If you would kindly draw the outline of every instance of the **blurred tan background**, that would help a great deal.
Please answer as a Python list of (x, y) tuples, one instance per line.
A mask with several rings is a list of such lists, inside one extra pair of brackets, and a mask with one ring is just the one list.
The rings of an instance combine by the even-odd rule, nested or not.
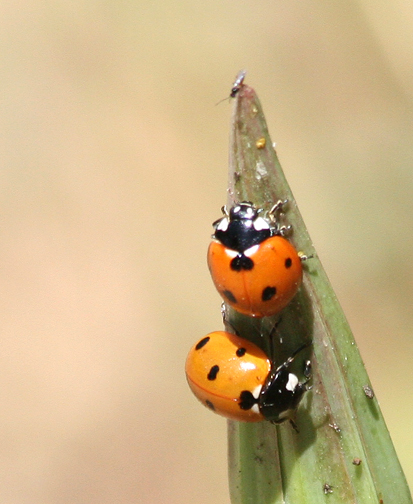
[(6, 504), (228, 503), (226, 464), (226, 422), (200, 406), (187, 389), (183, 367), (188, 348), (207, 332), (221, 328), (220, 301), (209, 278), (205, 258), (212, 224), (225, 200), (230, 105), (214, 103), (228, 95), (234, 76), (242, 68), (248, 69), (247, 82), (257, 89), (283, 166), (321, 258), (351, 324), (408, 480), (413, 484), (412, 304), (413, 262), (413, 8), (411, 2), (275, 0), (165, 1), (80, 0), (47, 2), (21, 0), (0, 5), (1, 173), (0, 277), (1, 337), (0, 368), (0, 502)]

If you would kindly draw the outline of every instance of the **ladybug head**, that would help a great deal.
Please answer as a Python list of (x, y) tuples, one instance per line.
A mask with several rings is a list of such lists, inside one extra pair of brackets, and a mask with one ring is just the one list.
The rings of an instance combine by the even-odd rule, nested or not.
[(237, 221), (247, 220), (254, 221), (258, 216), (262, 209), (258, 209), (250, 202), (241, 202), (230, 209), (229, 215), (229, 219), (232, 221), (239, 220)]
[(230, 249), (242, 252), (255, 245), (259, 244), (266, 239), (272, 236), (274, 227), (271, 226), (271, 223), (264, 217), (259, 216), (263, 210), (256, 207), (250, 202), (241, 202), (230, 208), (229, 213), (224, 206), (222, 210), (225, 216), (213, 223), (214, 231), (213, 238), (221, 242), (221, 244)]

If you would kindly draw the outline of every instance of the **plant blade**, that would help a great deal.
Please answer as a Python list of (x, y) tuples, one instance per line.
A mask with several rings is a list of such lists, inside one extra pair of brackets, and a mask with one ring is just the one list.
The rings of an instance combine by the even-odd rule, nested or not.
[[(293, 226), (292, 242), (297, 249), (313, 257), (307, 262), (302, 286), (296, 297), (283, 312), (279, 330), (280, 363), (305, 340), (313, 339), (313, 389), (307, 393), (298, 411), (297, 421), (300, 432), (296, 433), (287, 422), (279, 426), (264, 422), (257, 424), (246, 424), (233, 421), (228, 421), (230, 491), (232, 504), (268, 504), (309, 502), (316, 504), (320, 502), (357, 504), (378, 503), (412, 504), (410, 492), (376, 399), (368, 394), (370, 383), (351, 331), (327, 277), (320, 263), (272, 145), (263, 112), (256, 93), (248, 86), (242, 84), (234, 101), (230, 143), (229, 205), (239, 201), (251, 201), (258, 206), (268, 210), (276, 201), (288, 199), (287, 222)], [(269, 342), (264, 340), (273, 322), (248, 318), (227, 308), (228, 319), (241, 335), (266, 348)]]

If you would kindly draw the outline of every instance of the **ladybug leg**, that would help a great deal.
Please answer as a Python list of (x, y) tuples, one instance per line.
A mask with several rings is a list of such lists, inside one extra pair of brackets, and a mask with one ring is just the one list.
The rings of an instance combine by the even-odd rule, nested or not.
[[(303, 374), (305, 378), (305, 381), (299, 384), (298, 387), (302, 393), (311, 389), (313, 387), (306, 384), (311, 380), (312, 374), (311, 360), (308, 360), (305, 362)], [(292, 418), (288, 418), (290, 424), (297, 434), (299, 434), (299, 430), (296, 423), (295, 422)], [(301, 351), (301, 350), (306, 347), (300, 347), (297, 352)], [(292, 360), (294, 358), (296, 354), (292, 356)]]
[(311, 379), (312, 375), (312, 367), (310, 359), (305, 362), (304, 372), (303, 373), (306, 380), (305, 384), (306, 383)]
[(297, 253), (302, 263), (308, 260), (309, 259), (313, 258), (314, 256), (313, 254), (309, 255), (307, 255), (302, 251), (298, 251)]
[(225, 205), (221, 207), (221, 210), (222, 214), (228, 218), (229, 218), (229, 213), (226, 205)]
[[(312, 345), (312, 341), (310, 340), (302, 345), (283, 363), (276, 369), (276, 373), (277, 373), (283, 369), (286, 369), (293, 362), (295, 358), (300, 352), (306, 348), (307, 348)], [(311, 377), (311, 365), (310, 361), (306, 361), (304, 372), (304, 375), (306, 379), (306, 383), (308, 382)]]
[(296, 423), (295, 423), (293, 419), (290, 418), (289, 421), (290, 424), (297, 434), (299, 434), (299, 430)]
[(282, 320), (282, 316), (280, 316), (277, 321), (276, 320), (269, 334), (269, 336), (272, 340), (276, 332), (278, 327), (280, 324)]
[(299, 384), (300, 389), (304, 391), (307, 391), (312, 389), (312, 385), (308, 385), (308, 383), (312, 378), (312, 365), (310, 360), (306, 360), (308, 361), (305, 361), (304, 366), (303, 375), (305, 379), (302, 383)]
[[(307, 384), (311, 378), (312, 376), (312, 370), (311, 361), (307, 360), (305, 363), (303, 374), (305, 378), (305, 380), (303, 383), (299, 384), (299, 388), (302, 390), (306, 391), (311, 390), (312, 386), (308, 386)], [(289, 420), (290, 424), (297, 434), (299, 434), (299, 430), (296, 423), (295, 422), (292, 418), (289, 418)]]
[[(288, 420), (290, 424), (297, 434), (299, 434), (299, 430), (296, 423), (295, 422), (292, 418), (289, 418)], [(279, 424), (284, 422), (287, 419), (284, 419), (280, 421), (273, 421), (269, 422), (272, 423), (274, 425), (279, 425)]]
[(291, 226), (279, 226), (277, 220), (278, 215), (284, 211), (284, 207), (288, 204), (288, 200), (287, 199), (283, 200), (278, 200), (271, 208), (267, 214), (267, 218), (274, 224), (273, 231), (272, 235), (279, 235), (283, 236), (287, 234), (292, 230)]
[(277, 228), (277, 234), (282, 236), (284, 237), (289, 235), (292, 231), (292, 227), (291, 225), (287, 225), (285, 226), (281, 226)]
[(278, 200), (273, 206), (268, 213), (269, 216), (271, 216), (275, 217), (276, 214), (282, 212), (284, 207), (288, 204), (288, 199), (284, 199), (286, 200)]
[(268, 335), (268, 344), (269, 348), (268, 348), (270, 359), (273, 360), (275, 352), (274, 341), (274, 337), (276, 333), (277, 329), (280, 324), (282, 320), (282, 319), (281, 315), (279, 318), (274, 324)]
[(228, 332), (232, 332), (238, 336), (239, 336), (239, 332), (236, 329), (231, 323), (228, 319), (227, 316), (226, 310), (226, 306), (224, 302), (222, 302), (221, 305), (221, 314), (223, 319), (223, 323), (226, 331)]

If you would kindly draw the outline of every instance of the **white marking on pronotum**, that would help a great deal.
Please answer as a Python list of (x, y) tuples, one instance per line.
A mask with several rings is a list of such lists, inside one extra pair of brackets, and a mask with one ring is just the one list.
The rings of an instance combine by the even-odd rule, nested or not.
[(297, 376), (291, 373), (289, 373), (289, 377), (288, 381), (286, 385), (286, 389), (292, 392), (294, 392), (299, 382)]
[(224, 217), (219, 223), (217, 226), (216, 230), (224, 231), (224, 232), (226, 231), (228, 227), (229, 221), (228, 219)]
[(267, 221), (263, 218), (261, 217), (257, 217), (254, 222), (254, 228), (257, 232), (258, 231), (265, 229), (269, 229), (269, 225)]

